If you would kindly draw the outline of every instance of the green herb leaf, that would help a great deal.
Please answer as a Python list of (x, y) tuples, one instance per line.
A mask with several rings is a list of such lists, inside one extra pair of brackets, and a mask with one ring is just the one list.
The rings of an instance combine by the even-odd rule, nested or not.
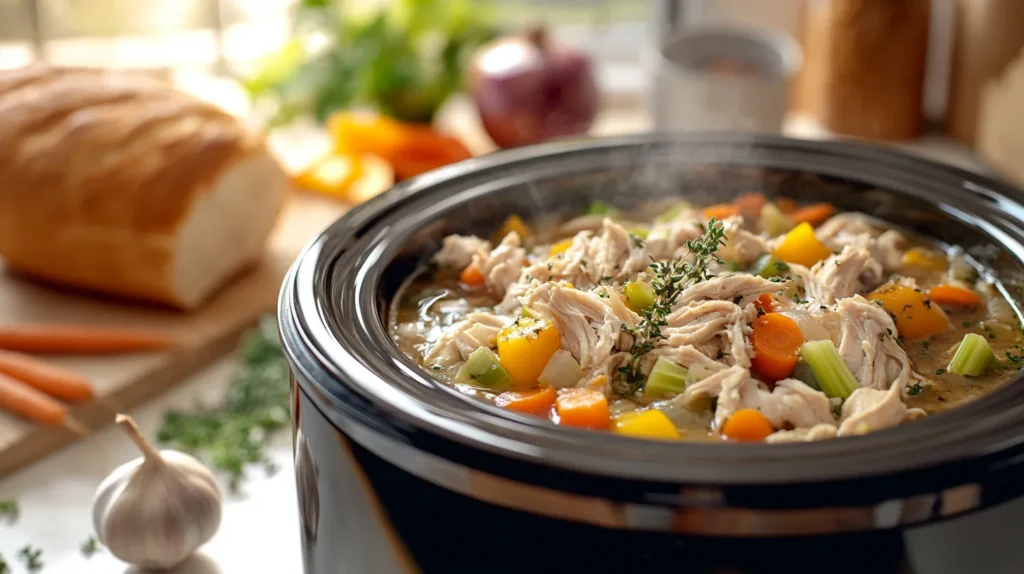
[(236, 491), (249, 465), (265, 465), (270, 462), (265, 453), (266, 446), (275, 432), (285, 427), (289, 421), (289, 371), (281, 349), (275, 317), (269, 315), (262, 318), (258, 327), (245, 336), (241, 350), (241, 363), (227, 391), (225, 399), (219, 406), (198, 408), (190, 412), (172, 411), (165, 413), (163, 424), (156, 436), (160, 443), (195, 455), (206, 460), (217, 469), (228, 473), (230, 490)]

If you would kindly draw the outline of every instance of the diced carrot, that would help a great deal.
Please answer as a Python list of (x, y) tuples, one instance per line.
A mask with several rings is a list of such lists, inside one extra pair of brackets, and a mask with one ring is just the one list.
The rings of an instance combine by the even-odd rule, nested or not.
[(63, 424), (67, 416), (67, 409), (62, 403), (33, 388), (26, 383), (0, 373), (0, 409), (6, 410), (27, 419), (48, 425), (56, 426)]
[(476, 289), (484, 286), (486, 279), (479, 267), (476, 263), (470, 263), (460, 274), (460, 281), (465, 286), (472, 289)]
[(761, 210), (767, 202), (767, 198), (762, 193), (746, 193), (737, 197), (734, 204), (740, 214), (748, 218), (755, 218), (759, 217)]
[(795, 222), (800, 223), (806, 222), (814, 226), (822, 224), (834, 215), (836, 211), (835, 207), (829, 203), (818, 203), (799, 208), (787, 215)]
[(979, 295), (970, 289), (950, 284), (945, 284), (932, 287), (928, 292), (928, 297), (934, 302), (945, 306), (976, 307), (981, 303), (981, 299)]
[(722, 220), (740, 213), (738, 207), (734, 204), (718, 204), (710, 206), (704, 208), (702, 212), (705, 218), (709, 219), (713, 217), (718, 220)]
[(799, 209), (799, 207), (796, 201), (790, 198), (783, 197), (775, 199), (775, 204), (778, 209), (785, 214), (789, 214)]
[(165, 349), (174, 346), (175, 342), (172, 338), (162, 333), (139, 329), (87, 325), (33, 324), (0, 325), (0, 349), (41, 354), (49, 353), (60, 354), (104, 354)]
[(771, 313), (777, 310), (777, 303), (775, 297), (770, 294), (763, 294), (757, 298), (754, 302), (755, 307), (763, 313)]
[(922, 292), (907, 286), (894, 283), (886, 283), (868, 295), (867, 299), (879, 302), (886, 311), (893, 317), (899, 336), (908, 340), (924, 338), (946, 332), (949, 328), (949, 321), (939, 305), (935, 304)]
[(561, 425), (601, 430), (607, 430), (610, 426), (610, 409), (605, 395), (599, 391), (588, 389), (576, 388), (561, 390), (556, 400), (556, 409)]
[(799, 350), (804, 341), (803, 335), (799, 326), (793, 319), (778, 313), (769, 313), (755, 319), (750, 339), (755, 354), (752, 360), (752, 371), (765, 381), (774, 382), (789, 376), (795, 368), (799, 359)]
[(0, 373), (8, 375), (25, 383), (55, 398), (73, 402), (83, 402), (89, 400), (93, 397), (93, 388), (89, 381), (80, 375), (60, 368), (30, 356), (17, 352), (0, 350)]
[(543, 386), (523, 391), (509, 391), (502, 393), (496, 397), (495, 402), (498, 406), (517, 412), (542, 416), (546, 416), (555, 402), (556, 392), (554, 388), (549, 386)]
[(763, 440), (774, 432), (772, 425), (768, 418), (758, 410), (749, 408), (738, 410), (729, 417), (722, 426), (721, 434), (730, 439), (745, 442), (757, 442)]

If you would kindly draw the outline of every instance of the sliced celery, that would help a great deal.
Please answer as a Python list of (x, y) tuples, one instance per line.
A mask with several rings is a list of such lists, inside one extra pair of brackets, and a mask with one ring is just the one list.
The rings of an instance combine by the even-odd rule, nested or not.
[(770, 255), (765, 255), (756, 261), (750, 271), (753, 274), (764, 278), (781, 277), (787, 273), (789, 269), (788, 264)]
[(762, 231), (766, 232), (769, 236), (773, 237), (787, 233), (797, 224), (787, 216), (775, 205), (771, 203), (766, 203), (761, 210), (759, 221), (759, 225)]
[(831, 340), (819, 340), (805, 343), (801, 346), (800, 353), (802, 358), (810, 367), (822, 391), (829, 397), (846, 398), (860, 386), (844, 362)]
[(587, 211), (587, 215), (599, 215), (611, 217), (613, 218), (619, 215), (619, 210), (604, 201), (597, 200), (591, 202)]
[(820, 384), (814, 374), (813, 370), (808, 363), (801, 361), (797, 365), (793, 372), (792, 377), (803, 382), (812, 388), (817, 390), (821, 390)]
[(539, 383), (557, 388), (566, 388), (575, 387), (577, 382), (583, 377), (583, 373), (582, 369), (571, 353), (565, 350), (558, 350), (552, 356), (538, 378)]
[(508, 372), (501, 366), (499, 358), (495, 352), (486, 347), (480, 347), (472, 353), (456, 375), (456, 381), (481, 386), (490, 390), (501, 391), (507, 388), (510, 378)]
[(627, 306), (635, 312), (639, 313), (653, 306), (657, 300), (651, 284), (646, 282), (639, 281), (627, 282), (624, 288), (624, 292)]
[(650, 399), (655, 399), (682, 393), (685, 389), (689, 373), (687, 369), (664, 357), (659, 357), (648, 376), (644, 389), (644, 397)]
[(959, 375), (978, 376), (985, 374), (996, 358), (987, 340), (979, 334), (970, 333), (965, 335), (954, 356), (948, 366), (948, 372)]

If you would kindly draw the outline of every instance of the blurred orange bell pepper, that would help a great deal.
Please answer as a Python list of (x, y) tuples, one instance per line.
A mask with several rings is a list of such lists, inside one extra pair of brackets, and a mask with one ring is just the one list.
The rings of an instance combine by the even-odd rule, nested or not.
[(327, 123), (338, 153), (372, 154), (382, 157), (392, 165), (397, 180), (406, 179), (433, 169), (472, 157), (471, 153), (458, 139), (438, 133), (429, 126), (401, 122), (385, 116), (376, 116), (354, 113), (342, 112), (332, 116)]

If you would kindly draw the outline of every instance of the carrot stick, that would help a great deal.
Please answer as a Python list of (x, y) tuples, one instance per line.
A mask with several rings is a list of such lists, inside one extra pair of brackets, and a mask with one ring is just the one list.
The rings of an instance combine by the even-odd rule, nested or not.
[(721, 433), (729, 439), (745, 442), (756, 442), (762, 440), (773, 433), (773, 428), (767, 417), (758, 410), (749, 408), (738, 410), (724, 422)]
[(797, 223), (807, 222), (813, 226), (817, 226), (823, 223), (835, 214), (836, 210), (832, 204), (826, 203), (816, 203), (798, 209), (788, 214), (788, 217)]
[(38, 390), (56, 398), (72, 402), (82, 402), (90, 400), (93, 396), (93, 388), (89, 381), (81, 376), (37, 359), (31, 356), (16, 352), (0, 350), (0, 373), (5, 374), (22, 381)]
[(981, 299), (978, 294), (969, 289), (955, 285), (949, 284), (934, 286), (928, 292), (928, 296), (932, 301), (944, 306), (975, 307), (981, 303)]
[(48, 425), (57, 426), (63, 424), (67, 416), (67, 409), (63, 404), (56, 400), (22, 382), (9, 376), (0, 374), (0, 407), (24, 418)]
[(760, 377), (769, 382), (774, 382), (790, 375), (794, 370), (799, 359), (799, 349), (803, 342), (803, 334), (798, 324), (787, 316), (776, 313), (769, 313), (755, 319), (750, 339), (756, 355), (752, 359), (752, 370)]
[(556, 393), (553, 387), (546, 386), (520, 391), (509, 391), (502, 393), (495, 398), (495, 405), (518, 412), (543, 416), (548, 414), (556, 399)]
[(43, 354), (95, 354), (118, 353), (162, 349), (174, 346), (174, 341), (167, 335), (153, 331), (125, 328), (86, 325), (54, 324), (18, 324), (14, 325), (0, 325), (0, 349)]

